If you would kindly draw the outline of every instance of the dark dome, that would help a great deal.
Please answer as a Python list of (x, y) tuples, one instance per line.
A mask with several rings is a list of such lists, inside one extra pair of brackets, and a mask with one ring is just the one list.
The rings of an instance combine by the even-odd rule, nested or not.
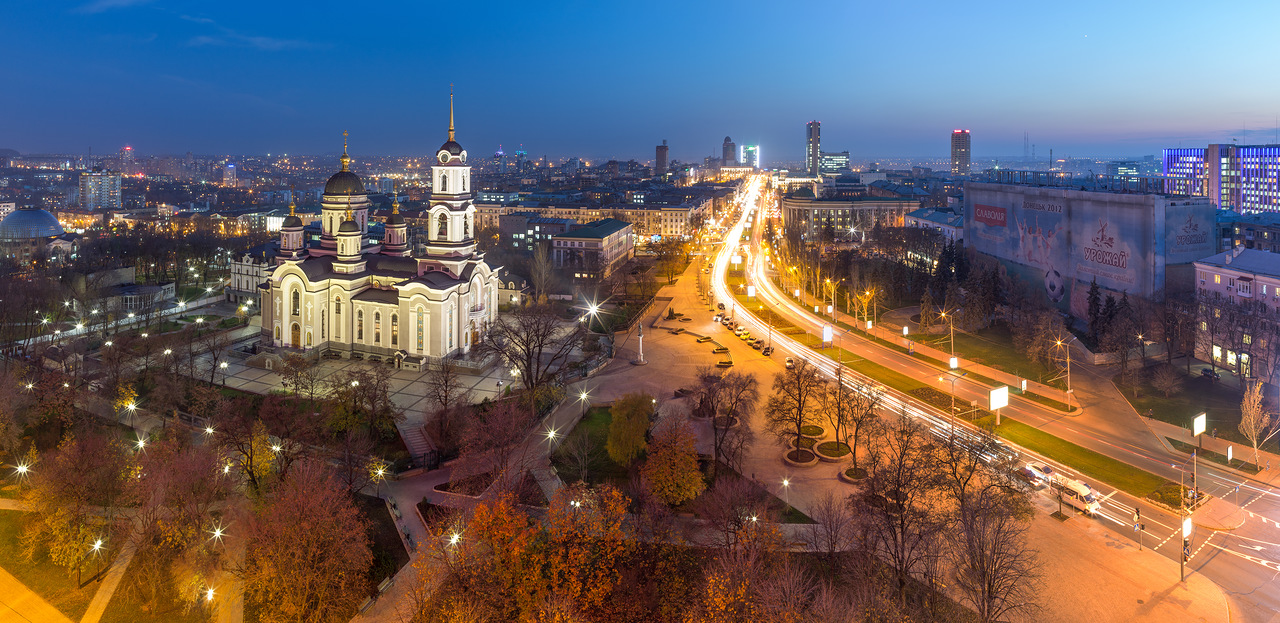
[(339, 233), (360, 233), (360, 226), (353, 220), (345, 220), (340, 226)]
[(282, 224), (282, 228), (298, 228), (303, 227), (303, 223), (299, 217), (295, 215), (288, 215), (284, 220)]
[(0, 220), (0, 240), (15, 241), (56, 236), (66, 233), (58, 221), (50, 212), (31, 207), (16, 210)]
[(404, 225), (406, 221), (402, 215), (398, 213), (393, 213), (387, 218), (386, 224), (391, 225)]
[(443, 150), (455, 156), (460, 156), (464, 150), (460, 144), (452, 140), (449, 140), (442, 145), (438, 151)]
[(365, 191), (362, 183), (358, 175), (346, 170), (341, 170), (333, 175), (327, 182), (324, 190), (324, 194), (335, 195), (352, 195), (363, 194)]

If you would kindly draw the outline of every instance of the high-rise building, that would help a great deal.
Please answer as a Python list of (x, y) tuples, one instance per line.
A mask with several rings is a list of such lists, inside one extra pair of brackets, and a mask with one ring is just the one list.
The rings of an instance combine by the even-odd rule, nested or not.
[(1220, 208), (1248, 212), (1280, 212), (1280, 145), (1260, 145), (1244, 146), (1220, 144), (1212, 144), (1204, 148), (1164, 149), (1163, 164), (1166, 192), (1208, 197)]
[(810, 176), (817, 176), (820, 172), (821, 155), (820, 140), (820, 122), (815, 120), (806, 124), (806, 150), (805, 167)]
[(836, 175), (850, 170), (850, 157), (848, 151), (838, 152), (822, 153), (820, 157), (820, 162), (819, 173), (825, 175)]
[(951, 172), (953, 176), (968, 176), (970, 172), (971, 145), (970, 138), (970, 131), (957, 129), (952, 132), (951, 139)]
[(739, 158), (739, 162), (744, 165), (758, 168), (761, 166), (759, 156), (759, 145), (744, 145), (741, 149), (741, 157)]
[(726, 136), (722, 146), (722, 164), (726, 166), (730, 166), (737, 163), (737, 150), (736, 145), (729, 136)]
[(1115, 161), (1106, 163), (1106, 174), (1115, 177), (1138, 177), (1140, 174), (1141, 166), (1139, 162), (1135, 161)]
[(226, 162), (224, 166), (223, 177), (223, 185), (227, 187), (237, 187), (237, 172), (235, 163), (230, 162)]
[(661, 145), (656, 146), (655, 163), (655, 175), (661, 176), (667, 174), (669, 163), (668, 157), (669, 149), (667, 144), (667, 140), (664, 139)]
[(122, 207), (121, 177), (120, 173), (95, 168), (94, 170), (81, 173), (79, 183), (80, 204), (83, 209), (92, 210), (118, 210)]

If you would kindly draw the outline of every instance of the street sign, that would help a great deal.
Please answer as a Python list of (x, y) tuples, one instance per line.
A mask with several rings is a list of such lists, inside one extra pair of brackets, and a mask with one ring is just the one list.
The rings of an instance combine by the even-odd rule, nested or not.
[(990, 409), (993, 410), (1008, 406), (1009, 390), (1008, 386), (1002, 386), (991, 390), (990, 397)]
[(1193, 422), (1193, 436), (1197, 436), (1201, 435), (1206, 431), (1207, 421), (1207, 413), (1202, 412), (1194, 417)]

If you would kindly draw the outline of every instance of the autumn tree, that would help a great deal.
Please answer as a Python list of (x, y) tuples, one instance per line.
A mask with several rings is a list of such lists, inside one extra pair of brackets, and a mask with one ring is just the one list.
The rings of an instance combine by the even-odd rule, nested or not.
[(599, 608), (618, 584), (631, 542), (626, 527), (628, 499), (611, 485), (591, 487), (581, 483), (559, 489), (549, 503), (546, 523), (547, 547), (543, 555), (552, 593), (588, 612)]
[(274, 470), (275, 452), (266, 427), (258, 417), (252, 399), (240, 398), (222, 403), (214, 420), (215, 441), (228, 457), (230, 465), (235, 467), (237, 476), (245, 479), (253, 493), (262, 492), (267, 485)]
[(454, 475), (461, 476), (471, 473), (494, 473), (500, 486), (504, 488), (514, 487), (530, 465), (533, 456), (530, 445), (526, 443), (529, 433), (537, 421), (533, 414), (513, 401), (478, 405), (469, 418), (462, 433), (460, 456), (468, 468), (454, 470)]
[(1263, 403), (1262, 390), (1262, 383), (1256, 381), (1249, 384), (1243, 395), (1241, 406), (1241, 420), (1238, 428), (1242, 435), (1251, 442), (1255, 456), (1255, 464), (1260, 464), (1259, 448), (1280, 432), (1280, 424), (1274, 414), (1267, 411)]
[(641, 469), (641, 473), (650, 491), (668, 504), (674, 506), (695, 498), (704, 490), (705, 484), (697, 462), (696, 435), (686, 422), (669, 416), (659, 423), (647, 447), (647, 458)]
[(322, 388), (317, 367), (305, 356), (295, 353), (288, 354), (280, 371), (282, 383), (295, 397), (300, 398), (304, 397), (314, 402), (318, 391)]
[(242, 575), (247, 598), (253, 602), (265, 620), (288, 621), (348, 621), (367, 594), (366, 574), (373, 561), (363, 518), (340, 484), (319, 463), (307, 462), (292, 471), (275, 493), (250, 520), (245, 528), (247, 543)]
[(395, 435), (398, 424), (404, 420), (403, 412), (391, 401), (390, 383), (393, 370), (385, 366), (361, 366), (333, 376), (328, 380), (328, 399), (330, 404), (329, 425), (337, 431), (344, 431), (354, 427), (362, 427), (372, 438), (389, 438)]
[(650, 418), (654, 411), (654, 399), (651, 395), (643, 393), (629, 393), (616, 400), (611, 408), (611, 420), (606, 441), (606, 451), (611, 459), (620, 465), (627, 466), (644, 450), (646, 441), (645, 437), (649, 426)]
[(117, 508), (127, 502), (128, 483), (134, 472), (133, 453), (124, 444), (105, 435), (84, 435), (66, 436), (57, 449), (42, 459), (30, 478), (30, 485), (22, 494), (35, 519), (25, 527), (21, 537), (24, 555), (29, 561), (45, 555), (56, 565), (75, 570), (95, 540), (109, 535), (113, 516)]
[(536, 244), (530, 266), (530, 282), (534, 291), (534, 305), (541, 305), (545, 304), (553, 284), (554, 275), (548, 242)]
[[(774, 395), (769, 398), (765, 411), (766, 427), (782, 442), (798, 441), (802, 436), (802, 430), (804, 426), (811, 423), (821, 405), (821, 398), (825, 382), (821, 377), (817, 368), (805, 359), (799, 359), (794, 368), (776, 374), (773, 383)], [(797, 450), (792, 453), (802, 456), (806, 454), (802, 450)]]

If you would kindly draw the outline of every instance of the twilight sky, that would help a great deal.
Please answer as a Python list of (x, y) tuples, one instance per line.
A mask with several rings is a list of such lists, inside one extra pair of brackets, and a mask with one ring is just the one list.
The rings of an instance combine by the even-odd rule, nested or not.
[(673, 158), (689, 160), (718, 153), (725, 134), (741, 143), (759, 143), (766, 164), (802, 158), (805, 121), (822, 120), (824, 151), (848, 150), (857, 156), (944, 156), (952, 128), (972, 129), (974, 157), (1021, 156), (1026, 131), (1039, 154), (1116, 156), (1156, 154), (1160, 148), (1232, 141), (1275, 142), (1280, 103), (1280, 47), (1273, 45), (1280, 4), (1274, 0), (1192, 1), (973, 2), (935, 0), (876, 2), (599, 0), (563, 2), (252, 0), (5, 0), (0, 25), (0, 146), (26, 152), (112, 152), (127, 143), (141, 153), (318, 153), (338, 150), (347, 128), (354, 154), (424, 154), (445, 140), (449, 83), (456, 85), (459, 141), (476, 156), (523, 147), (532, 155), (652, 159), (654, 145), (667, 138)]

